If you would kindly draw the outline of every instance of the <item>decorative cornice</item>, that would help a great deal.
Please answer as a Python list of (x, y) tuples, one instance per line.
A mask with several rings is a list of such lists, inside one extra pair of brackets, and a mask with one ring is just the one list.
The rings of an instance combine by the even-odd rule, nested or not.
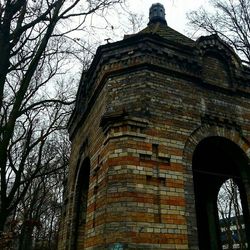
[[(140, 70), (145, 69), (161, 72), (167, 74), (174, 75), (184, 79), (189, 79), (202, 85), (202, 58), (207, 50), (213, 49), (220, 51), (227, 57), (235, 58), (233, 62), (238, 62), (238, 58), (230, 47), (217, 37), (213, 36), (203, 37), (197, 40), (195, 47), (175, 43), (167, 40), (156, 34), (145, 34), (141, 33), (130, 37), (119, 42), (109, 44), (99, 47), (89, 70), (83, 77), (78, 91), (76, 107), (71, 117), (68, 125), (71, 136), (74, 134), (79, 122), (82, 123), (87, 116), (87, 114), (106, 82), (110, 77)], [(233, 88), (223, 89), (220, 90), (219, 86), (215, 86), (217, 91), (231, 91), (237, 94), (242, 95), (250, 93), (250, 86), (241, 67), (236, 68), (236, 65), (230, 61), (230, 71), (233, 72), (232, 77)], [(210, 84), (204, 83), (204, 88)]]
[(197, 45), (196, 45), (199, 50), (199, 52), (201, 55), (205, 53), (208, 50), (216, 49), (217, 52), (221, 52), (226, 58), (226, 59), (231, 61), (233, 56), (234, 62), (236, 67), (241, 67), (241, 61), (237, 54), (236, 54), (231, 46), (230, 46), (225, 42), (216, 34), (213, 34), (209, 36), (201, 36), (196, 42)]
[(105, 144), (112, 139), (118, 139), (122, 137), (131, 137), (139, 139), (145, 139), (145, 135), (142, 131), (147, 127), (149, 123), (146, 119), (129, 115), (125, 110), (121, 111), (122, 112), (108, 113), (104, 114), (101, 120), (100, 125), (102, 128), (106, 137), (104, 144)]
[(120, 111), (106, 113), (102, 116), (100, 124), (100, 127), (102, 127), (104, 131), (111, 125), (112, 125), (118, 122), (121, 122), (128, 119), (128, 114), (126, 110), (124, 109)]
[(155, 34), (139, 34), (119, 42), (99, 47), (95, 58), (90, 68), (83, 78), (78, 90), (76, 106), (68, 124), (71, 136), (76, 128), (74, 123), (82, 120), (83, 113), (87, 112), (89, 106), (101, 90), (104, 85), (107, 78), (119, 74), (124, 74), (129, 71), (138, 70), (138, 68), (152, 66), (159, 69), (157, 70), (176, 72), (176, 74), (183, 75), (183, 77), (190, 77), (199, 78), (201, 67), (192, 55), (192, 48), (185, 46), (177, 46), (169, 42)]

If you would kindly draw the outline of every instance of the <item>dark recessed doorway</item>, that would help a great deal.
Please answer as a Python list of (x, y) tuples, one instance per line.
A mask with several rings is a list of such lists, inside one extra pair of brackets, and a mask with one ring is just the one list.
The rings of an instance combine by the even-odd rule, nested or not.
[(250, 233), (249, 229), (250, 225), (249, 214), (249, 207), (247, 199), (247, 194), (249, 191), (250, 172), (248, 168), (248, 160), (244, 152), (233, 142), (222, 137), (209, 137), (202, 140), (197, 146), (193, 155), (193, 162), (192, 162), (195, 197), (196, 213), (198, 231), (199, 249), (204, 250), (222, 250), (222, 244), (220, 222), (217, 203), (218, 194), (222, 186), (228, 179), (232, 179), (237, 185), (239, 189), (243, 215), (242, 216), (245, 226), (246, 241), (250, 247)]

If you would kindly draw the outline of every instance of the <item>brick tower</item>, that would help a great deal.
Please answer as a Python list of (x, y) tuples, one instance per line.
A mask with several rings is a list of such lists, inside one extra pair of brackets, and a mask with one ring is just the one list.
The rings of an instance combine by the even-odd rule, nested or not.
[(59, 250), (149, 249), (153, 250), (168, 249), (186, 249), (217, 250), (222, 249), (218, 229), (219, 222), (216, 201), (219, 188), (229, 178), (234, 179), (240, 189), (245, 227), (246, 241), (250, 247), (250, 218), (249, 214), (250, 194), (250, 68), (242, 63), (231, 47), (215, 35), (199, 38), (196, 42), (167, 26), (164, 7), (160, 4), (153, 4), (150, 10), (150, 19), (147, 27), (139, 33), (127, 36), (121, 41), (100, 46), (87, 73), (83, 75), (78, 90), (76, 106), (69, 123), (69, 130), (72, 147), (67, 187), (65, 195), (65, 206), (61, 226), (59, 244)]

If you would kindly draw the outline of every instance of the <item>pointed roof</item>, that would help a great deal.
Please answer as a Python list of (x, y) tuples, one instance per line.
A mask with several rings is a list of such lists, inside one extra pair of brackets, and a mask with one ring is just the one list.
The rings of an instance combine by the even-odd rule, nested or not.
[(196, 42), (189, 38), (175, 30), (169, 27), (166, 23), (157, 22), (155, 23), (149, 23), (147, 27), (139, 32), (138, 34), (156, 34), (165, 39), (169, 41), (171, 41), (175, 43), (191, 46), (194, 46)]

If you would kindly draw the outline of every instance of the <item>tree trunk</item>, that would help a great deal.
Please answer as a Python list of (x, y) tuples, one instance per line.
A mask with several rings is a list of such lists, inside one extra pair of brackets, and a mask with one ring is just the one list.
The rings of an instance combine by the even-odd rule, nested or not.
[(33, 238), (32, 236), (34, 227), (31, 223), (31, 221), (27, 221), (25, 222), (24, 223), (23, 228), (20, 235), (19, 240), (19, 250), (31, 250), (33, 245), (32, 242), (33, 242)]
[(2, 208), (0, 211), (0, 233), (4, 231), (6, 222), (8, 217), (8, 215), (7, 211), (4, 211), (6, 210)]

